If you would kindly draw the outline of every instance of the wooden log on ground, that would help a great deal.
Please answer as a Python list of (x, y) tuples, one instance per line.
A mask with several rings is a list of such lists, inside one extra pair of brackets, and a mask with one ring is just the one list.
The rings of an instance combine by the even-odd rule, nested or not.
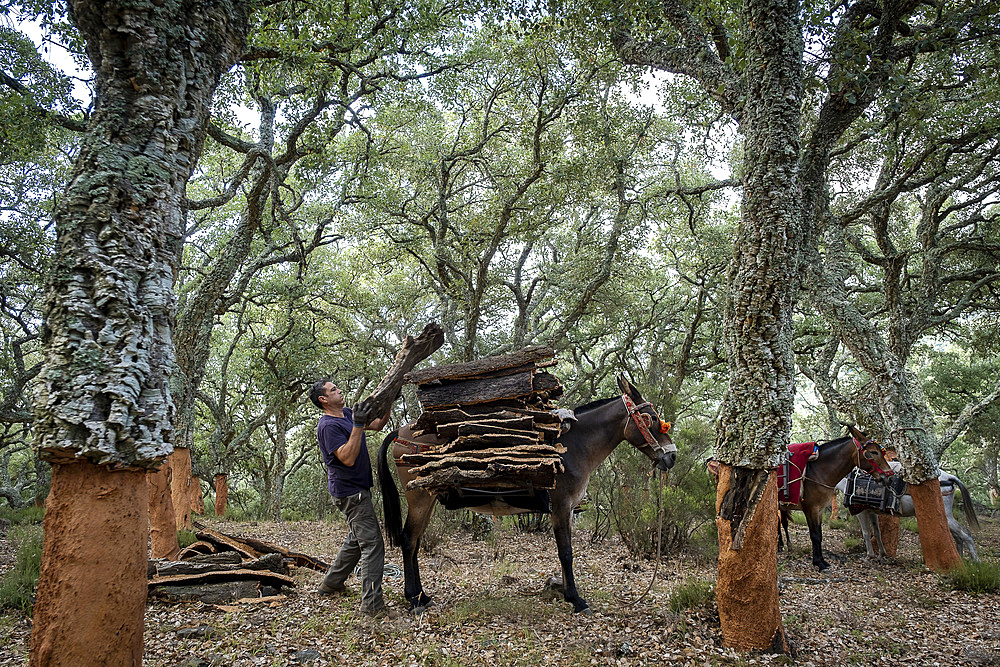
[(232, 564), (227, 563), (155, 560), (150, 562), (155, 566), (155, 577), (163, 577), (176, 575), (199, 574), (218, 571), (255, 570), (266, 570), (286, 575), (289, 573), (281, 555), (277, 553), (272, 553), (252, 561), (240, 562)]
[(157, 576), (149, 580), (148, 585), (152, 587), (179, 585), (195, 585), (237, 581), (252, 581), (273, 587), (288, 586), (293, 587), (297, 584), (291, 577), (268, 570), (253, 570), (241, 568), (230, 570), (215, 570), (207, 572), (188, 574), (180, 574), (164, 576)]
[(355, 417), (364, 416), (366, 424), (386, 414), (392, 403), (400, 393), (402, 386), (405, 382), (404, 376), (441, 346), (444, 341), (444, 332), (439, 324), (432, 322), (426, 325), (421, 333), (415, 337), (407, 336), (393, 363), (382, 380), (373, 392), (356, 406), (354, 411)]
[(186, 547), (179, 552), (178, 557), (180, 559), (187, 559), (194, 556), (205, 555), (211, 555), (216, 553), (217, 549), (216, 545), (210, 542), (202, 540), (199, 540)]
[(194, 525), (199, 529), (200, 533), (196, 533), (199, 537), (203, 534), (209, 539), (249, 558), (258, 558), (264, 554), (273, 553), (279, 554), (285, 559), (298, 567), (304, 567), (325, 573), (330, 565), (321, 559), (309, 555), (291, 551), (281, 546), (253, 538), (239, 537), (221, 532), (208, 529), (198, 522)]
[(544, 346), (530, 346), (511, 354), (488, 357), (468, 362), (444, 365), (423, 369), (409, 373), (405, 381), (420, 385), (439, 380), (455, 380), (479, 377), (488, 377), (508, 369), (516, 369), (512, 372), (517, 372), (523, 367), (532, 368), (537, 367), (538, 363), (552, 358), (555, 354), (554, 349)]
[(232, 550), (242, 555), (246, 558), (251, 559), (259, 558), (262, 554), (251, 547), (238, 538), (206, 528), (199, 528), (195, 534), (198, 539), (204, 541), (213, 543), (217, 548)]
[(224, 551), (222, 552), (207, 554), (198, 554), (191, 557), (182, 559), (188, 562), (197, 563), (224, 564), (235, 565), (243, 562), (243, 557), (238, 553), (234, 551)]
[(273, 554), (280, 554), (285, 560), (290, 562), (297, 567), (303, 567), (325, 573), (329, 569), (330, 564), (316, 557), (292, 551), (278, 545), (252, 538), (241, 538), (245, 543), (259, 552)]
[(261, 589), (259, 582), (255, 581), (243, 580), (245, 581), (233, 581), (202, 585), (182, 586), (165, 585), (156, 587), (150, 590), (149, 594), (153, 597), (171, 602), (200, 601), (206, 604), (213, 604), (230, 603), (237, 600), (258, 596)]

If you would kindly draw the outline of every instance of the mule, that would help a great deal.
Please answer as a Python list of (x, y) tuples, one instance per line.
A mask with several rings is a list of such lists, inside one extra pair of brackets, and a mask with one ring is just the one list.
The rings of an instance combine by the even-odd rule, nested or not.
[[(621, 442), (627, 441), (648, 457), (659, 470), (668, 471), (675, 463), (676, 449), (668, 433), (670, 424), (661, 421), (655, 410), (623, 376), (617, 380), (622, 395), (596, 401), (576, 409), (571, 427), (560, 434), (557, 441), (567, 450), (560, 455), (563, 471), (556, 475), (554, 488), (547, 493), (547, 498), (536, 502), (539, 496), (516, 491), (495, 492), (464, 489), (439, 497), (421, 489), (408, 489), (405, 485), (414, 478), (399, 456), (415, 451), (410, 438), (402, 437), (403, 442), (397, 441), (397, 433), (390, 433), (379, 450), (377, 467), (380, 486), (382, 491), (386, 533), (391, 546), (400, 546), (403, 552), (404, 594), (413, 612), (418, 613), (433, 603), (423, 589), (419, 573), (418, 554), (421, 540), (438, 500), (450, 508), (464, 507), (480, 513), (496, 516), (540, 511), (549, 512), (562, 570), (565, 600), (573, 605), (574, 612), (590, 614), (589, 604), (579, 595), (573, 571), (572, 530), (571, 518), (573, 510), (583, 500), (591, 474)], [(387, 461), (387, 452), (391, 444), (399, 481), (405, 490), (408, 508), (404, 526), (402, 522), (398, 491)], [(399, 430), (405, 434), (408, 427)]]
[[(979, 524), (969, 491), (959, 478), (949, 473), (941, 472), (938, 478), (940, 483), (947, 522), (960, 556), (967, 553), (973, 561), (980, 561), (970, 530), (957, 521), (953, 515), (953, 507), (955, 499), (955, 488), (959, 488), (962, 498), (966, 521), (971, 529), (978, 530)], [(882, 540), (878, 519), (879, 512), (870, 509), (857, 513), (860, 524), (868, 558), (877, 558), (870, 538), (874, 535), (879, 549), (878, 560), (884, 560), (887, 556)], [(899, 499), (899, 517), (915, 517), (915, 510), (911, 495), (903, 494)], [(901, 469), (901, 463), (894, 461), (889, 464), (897, 474)], [(843, 480), (843, 489), (839, 483), (838, 488), (842, 493), (846, 491), (846, 480)]]
[[(778, 507), (784, 511), (798, 508), (805, 514), (812, 547), (812, 564), (822, 571), (830, 567), (824, 556), (822, 549), (822, 512), (831, 502), (831, 498), (836, 492), (836, 484), (848, 474), (854, 467), (858, 467), (883, 482), (894, 474), (885, 458), (885, 450), (881, 445), (862, 431), (853, 426), (848, 426), (848, 435), (820, 444), (817, 458), (808, 462), (802, 475), (800, 499), (798, 504), (782, 503)], [(783, 524), (787, 538), (787, 513), (782, 516), (779, 524), (778, 537), (781, 542), (781, 528)]]

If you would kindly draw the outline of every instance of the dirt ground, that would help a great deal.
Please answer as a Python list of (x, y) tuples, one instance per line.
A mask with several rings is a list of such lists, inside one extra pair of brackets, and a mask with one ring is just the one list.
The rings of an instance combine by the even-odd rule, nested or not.
[[(832, 568), (820, 574), (810, 564), (806, 526), (792, 525), (793, 552), (779, 555), (778, 573), (784, 626), (797, 656), (741, 655), (722, 647), (715, 604), (675, 614), (667, 608), (671, 592), (692, 578), (715, 579), (713, 561), (664, 560), (648, 596), (641, 597), (653, 575), (653, 562), (632, 560), (616, 540), (592, 544), (583, 530), (575, 538), (577, 584), (595, 611), (593, 616), (574, 615), (569, 605), (545, 591), (545, 581), (560, 572), (552, 535), (500, 531), (480, 541), (462, 532), (444, 538), (421, 562), (424, 585), (436, 604), (422, 615), (373, 622), (357, 612), (358, 596), (328, 600), (313, 592), (322, 575), (305, 569), (294, 573), (300, 585), (282, 601), (229, 612), (205, 605), (150, 602), (146, 614), (144, 663), (149, 666), (268, 665), (770, 665), (1000, 665), (1000, 596), (951, 592), (921, 564), (916, 534), (902, 530), (898, 557), (889, 564), (870, 563), (857, 545), (856, 521), (841, 529), (824, 528), (824, 543)], [(211, 523), (215, 529), (266, 540), (330, 560), (334, 556), (346, 529), (335, 522)], [(0, 612), (0, 665), (24, 663), (31, 620), (20, 613)], [(391, 550), (384, 584), (390, 606), (404, 611), (399, 552)], [(976, 540), (983, 559), (1000, 560), (1000, 523), (986, 518)], [(0, 539), (0, 572), (10, 567), (13, 553), (8, 542)]]

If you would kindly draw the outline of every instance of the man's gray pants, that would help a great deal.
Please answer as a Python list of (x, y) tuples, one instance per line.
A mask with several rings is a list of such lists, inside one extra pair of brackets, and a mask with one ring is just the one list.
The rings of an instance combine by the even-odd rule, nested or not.
[(382, 583), (384, 567), (384, 543), (369, 489), (343, 498), (333, 497), (334, 505), (344, 514), (350, 530), (343, 543), (334, 563), (327, 572), (322, 583), (326, 588), (337, 588), (342, 586), (360, 560), (362, 564), (361, 573), (362, 593), (361, 610), (368, 613), (375, 613), (384, 607)]

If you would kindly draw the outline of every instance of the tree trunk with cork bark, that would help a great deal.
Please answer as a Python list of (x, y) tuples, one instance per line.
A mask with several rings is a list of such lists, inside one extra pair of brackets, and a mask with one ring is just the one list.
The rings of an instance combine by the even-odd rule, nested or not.
[(38, 376), (34, 428), (40, 455), (53, 464), (53, 481), (46, 514), (42, 566), (30, 650), (30, 665), (118, 666), (142, 664), (148, 528), (146, 471), (157, 467), (172, 450), (172, 404), (168, 380), (174, 362), (171, 338), (175, 301), (172, 289), (185, 232), (180, 202), (202, 148), (212, 98), (219, 78), (244, 50), (249, 3), (220, 1), (203, 3), (70, 0), (67, 9), (83, 40), (96, 76), (95, 110), (81, 144), (70, 181), (54, 212), (56, 246), (45, 299), (44, 359)]

